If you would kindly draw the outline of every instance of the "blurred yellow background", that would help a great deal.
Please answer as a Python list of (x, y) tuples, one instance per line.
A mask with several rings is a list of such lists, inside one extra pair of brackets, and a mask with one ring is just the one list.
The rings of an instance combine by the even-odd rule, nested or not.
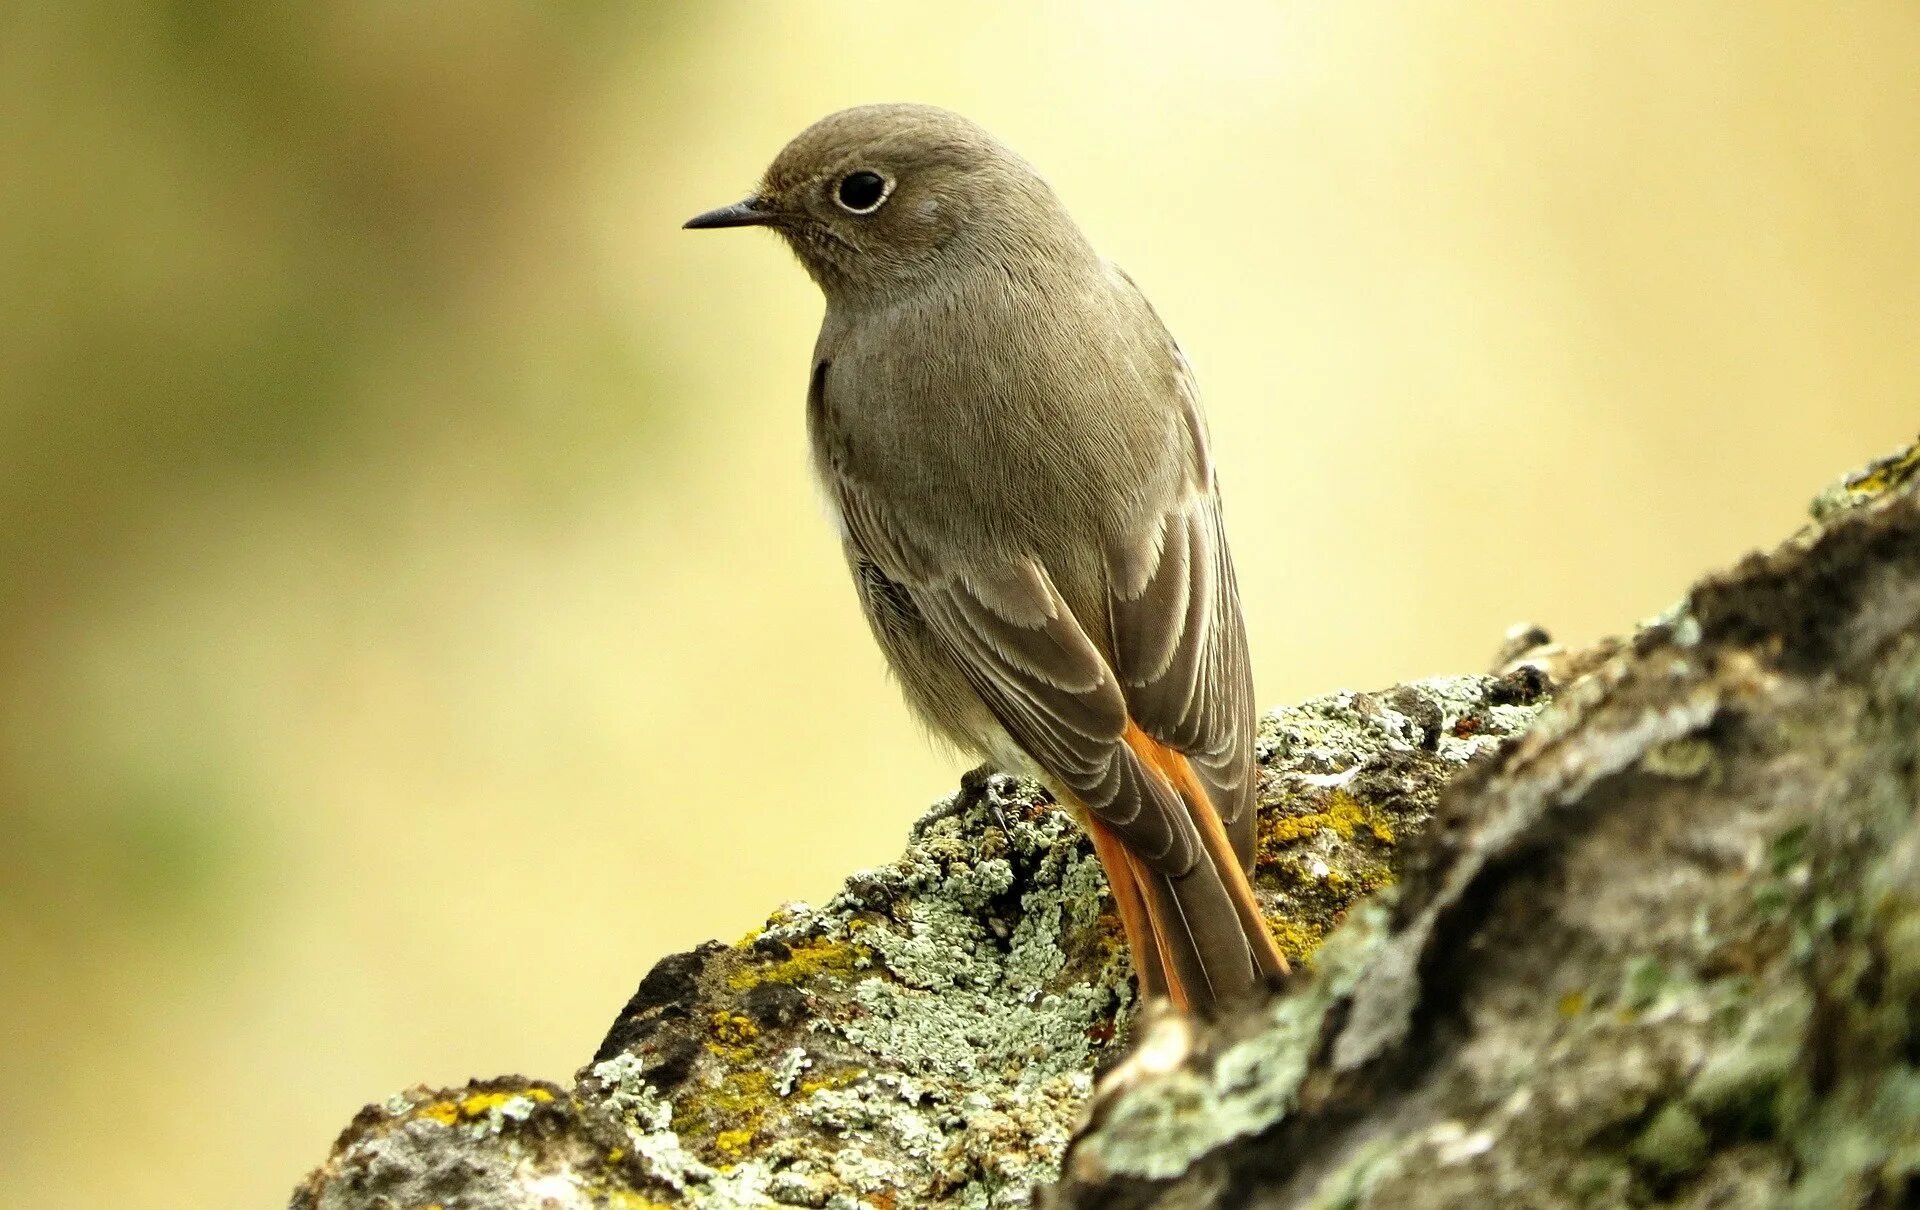
[(513, 1071), (566, 1078), (654, 958), (712, 936), (737, 937), (783, 899), (824, 897), (851, 868), (884, 860), (961, 765), (925, 747), (882, 675), (805, 474), (801, 401), (818, 296), (770, 235), (681, 233), (683, 217), (740, 196), (789, 135), (829, 110), (868, 100), (930, 100), (972, 115), (1042, 167), (1100, 247), (1131, 270), (1183, 341), (1208, 395), (1264, 703), (1485, 665), (1508, 622), (1531, 618), (1582, 641), (1661, 609), (1699, 572), (1786, 533), (1820, 482), (1914, 434), (1920, 401), (1920, 5), (1750, 4), (824, 5), (564, 3), (46, 4), (14, 6), (0, 36), (0, 943), (0, 1054), (10, 1078), (0, 1174), (8, 1205), (277, 1205), (360, 1104), (407, 1084)]

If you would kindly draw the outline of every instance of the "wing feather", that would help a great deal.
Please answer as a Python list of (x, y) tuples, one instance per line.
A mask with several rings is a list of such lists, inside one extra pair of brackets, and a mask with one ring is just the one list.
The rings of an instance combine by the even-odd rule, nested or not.
[(1192, 487), (1156, 524), (1110, 542), (1105, 556), (1109, 571), (1112, 662), (1124, 686), (1129, 713), (1147, 734), (1188, 756), (1225, 826), (1243, 865), (1250, 870), (1254, 848), (1253, 693), (1238, 592), (1196, 400), (1188, 377), (1181, 375), (1181, 394), (1196, 451)]

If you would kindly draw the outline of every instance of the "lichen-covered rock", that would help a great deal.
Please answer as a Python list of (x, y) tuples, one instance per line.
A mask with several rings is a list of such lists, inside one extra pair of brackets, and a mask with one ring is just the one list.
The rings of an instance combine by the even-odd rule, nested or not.
[(1887, 492), (1903, 488), (1920, 473), (1920, 442), (1878, 459), (1844, 476), (1821, 492), (1812, 502), (1809, 511), (1816, 522), (1825, 522), (1852, 508), (1875, 499)]
[(645, 1202), (607, 1200), (624, 1196), (628, 1185), (618, 1176), (620, 1136), (561, 1087), (546, 1082), (506, 1077), (469, 1083), (463, 1090), (434, 1091), (418, 1086), (363, 1109), (337, 1141), (333, 1155), (296, 1190), (291, 1205), (312, 1210), (380, 1210), (432, 1206), (573, 1208), (612, 1205), (638, 1208)]
[(648, 1206), (985, 1207), (1034, 1203), (1098, 1207), (1864, 1207), (1920, 1205), (1920, 446), (1850, 476), (1815, 503), (1816, 522), (1776, 550), (1709, 579), (1634, 637), (1563, 652), (1534, 627), (1512, 635), (1494, 674), (1314, 699), (1262, 721), (1257, 886), (1281, 943), (1303, 968), (1282, 995), (1214, 1024), (1161, 1013), (1138, 1017), (1118, 927), (1088, 843), (1035, 785), (999, 777), (968, 786), (920, 820), (900, 861), (858, 874), (824, 907), (788, 906), (748, 939), (666, 958), (647, 975), (572, 1088), (508, 1077), (445, 1093), (415, 1089), (363, 1110), (293, 1197), (296, 1210), (518, 1210)]
[[(1021, 1205), (1053, 1177), (1099, 1072), (1125, 1050), (1134, 1000), (1131, 973), (1104, 880), (1083, 833), (1035, 784), (997, 776), (972, 783), (915, 824), (906, 854), (888, 866), (856, 873), (825, 906), (789, 905), (735, 946), (713, 944), (662, 960), (645, 978), (570, 1091), (546, 1084), (531, 1111), (498, 1122), (421, 1106), (460, 1105), (474, 1093), (413, 1093), (364, 1111), (294, 1198), (300, 1210), (439, 1204), (444, 1209), (647, 1205), (872, 1207)], [(1529, 667), (1506, 675), (1431, 679), (1380, 693), (1340, 693), (1277, 711), (1262, 722), (1258, 890), (1288, 956), (1311, 963), (1317, 946), (1359, 897), (1393, 882), (1404, 845), (1424, 827), (1442, 786), (1465, 765), (1526, 727), (1546, 699), (1546, 678)]]
[(1877, 463), (1821, 498), (1818, 525), (1714, 578), (1566, 691), (1525, 736), (1450, 786), (1404, 879), (1329, 940), (1312, 979), (1238, 1018), (1177, 1036), (1154, 1061), (1104, 1084), (1051, 1201), (1058, 1206), (1403, 1207), (1891, 1207), (1920, 1201), (1920, 488), (1920, 446)]

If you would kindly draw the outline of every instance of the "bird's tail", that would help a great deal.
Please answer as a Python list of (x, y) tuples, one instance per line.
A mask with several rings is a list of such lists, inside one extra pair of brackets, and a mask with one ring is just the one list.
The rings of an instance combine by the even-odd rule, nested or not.
[(1199, 858), (1185, 874), (1172, 875), (1155, 869), (1126, 850), (1115, 834), (1090, 818), (1089, 825), (1127, 933), (1143, 995), (1166, 994), (1181, 1008), (1202, 1011), (1249, 994), (1288, 974), (1288, 964), (1274, 942), (1249, 883), (1215, 809), (1182, 754), (1159, 743), (1130, 723), (1124, 739), (1140, 763), (1165, 780), (1187, 809), (1201, 841)]

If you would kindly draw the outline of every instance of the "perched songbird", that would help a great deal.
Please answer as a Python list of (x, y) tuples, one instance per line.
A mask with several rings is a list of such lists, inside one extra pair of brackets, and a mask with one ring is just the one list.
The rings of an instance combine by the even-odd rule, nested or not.
[(1123, 921), (1143, 993), (1206, 1009), (1287, 973), (1248, 881), (1254, 850), (1253, 702), (1242, 620), (1205, 427), (1188, 364), (1146, 299), (1123, 272), (1095, 252), (1036, 170), (973, 123), (933, 106), (877, 104), (832, 114), (801, 133), (777, 157), (752, 197), (690, 219), (687, 228), (770, 226), (788, 242), (827, 298), (806, 398), (813, 459), (870, 626), (912, 705), (936, 733), (1000, 766), (1040, 777), (1090, 831)]

